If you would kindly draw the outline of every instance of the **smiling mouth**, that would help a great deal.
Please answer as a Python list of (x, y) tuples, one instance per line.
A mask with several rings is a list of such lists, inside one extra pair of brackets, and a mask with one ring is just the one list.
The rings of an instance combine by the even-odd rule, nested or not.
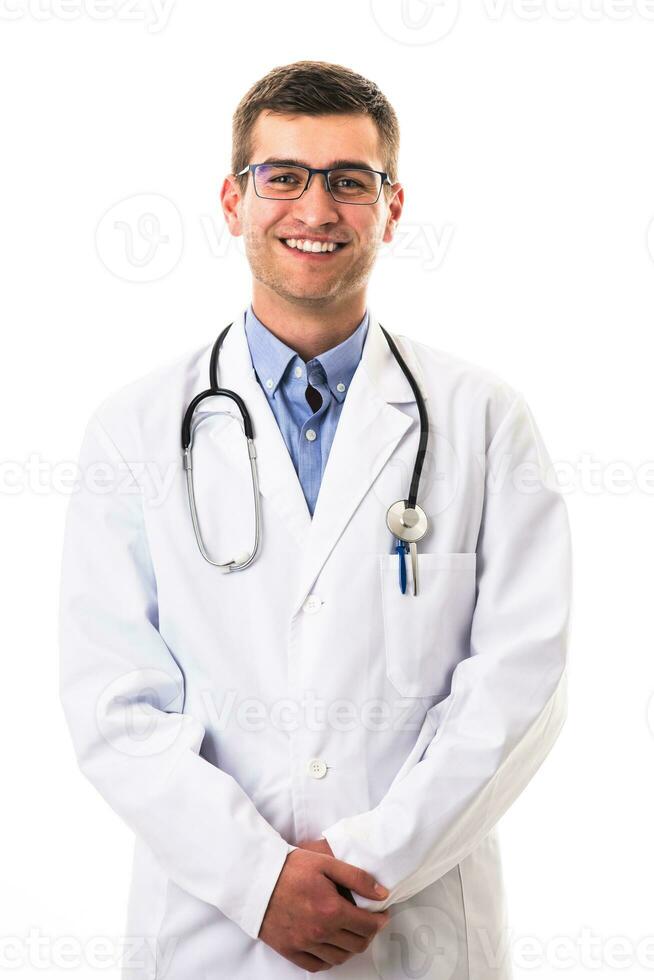
[(346, 247), (347, 243), (331, 242), (323, 242), (307, 239), (279, 239), (288, 250), (304, 257), (321, 258), (325, 258), (332, 255)]

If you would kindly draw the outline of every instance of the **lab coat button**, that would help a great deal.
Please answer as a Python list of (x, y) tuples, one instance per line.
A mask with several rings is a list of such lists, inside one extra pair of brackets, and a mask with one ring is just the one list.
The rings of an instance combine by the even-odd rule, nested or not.
[(303, 604), (303, 611), (310, 613), (316, 613), (321, 607), (322, 601), (318, 595), (314, 594), (310, 594)]
[(315, 758), (309, 761), (308, 768), (310, 775), (314, 778), (319, 779), (325, 777), (327, 770), (327, 766), (323, 759)]

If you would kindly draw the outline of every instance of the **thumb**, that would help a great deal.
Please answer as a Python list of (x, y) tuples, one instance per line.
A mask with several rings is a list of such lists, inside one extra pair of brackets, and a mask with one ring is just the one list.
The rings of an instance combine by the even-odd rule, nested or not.
[(329, 878), (366, 898), (378, 901), (386, 898), (390, 894), (389, 890), (377, 882), (373, 875), (358, 867), (333, 857), (324, 868), (324, 872)]

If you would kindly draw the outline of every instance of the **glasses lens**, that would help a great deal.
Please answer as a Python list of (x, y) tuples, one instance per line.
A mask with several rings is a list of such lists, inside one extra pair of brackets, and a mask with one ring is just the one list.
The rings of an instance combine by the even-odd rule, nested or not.
[(273, 165), (259, 165), (255, 171), (255, 190), (260, 196), (270, 198), (285, 198), (290, 199), (301, 196), (307, 181), (307, 171), (300, 167)]
[(335, 199), (344, 203), (356, 203), (361, 204), (374, 203), (379, 196), (382, 178), (379, 174), (373, 171), (351, 169), (331, 170), (329, 177), (331, 191)]

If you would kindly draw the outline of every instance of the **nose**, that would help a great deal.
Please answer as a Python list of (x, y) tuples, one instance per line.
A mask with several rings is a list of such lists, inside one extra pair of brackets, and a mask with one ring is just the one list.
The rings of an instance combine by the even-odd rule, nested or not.
[(339, 214), (336, 204), (327, 187), (327, 174), (311, 174), (309, 183), (303, 194), (294, 203), (293, 214), (305, 224), (315, 226), (339, 220)]

